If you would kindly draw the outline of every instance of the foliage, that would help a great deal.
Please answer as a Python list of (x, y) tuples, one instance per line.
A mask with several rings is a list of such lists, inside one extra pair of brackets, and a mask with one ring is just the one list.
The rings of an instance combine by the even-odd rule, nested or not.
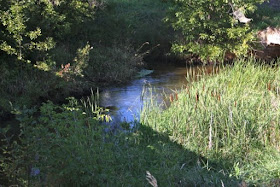
[[(75, 99), (70, 99), (68, 104), (56, 105), (51, 102), (45, 103), (38, 109), (32, 108), (15, 111), (20, 121), (20, 133), (17, 138), (9, 129), (1, 129), (2, 144), (1, 149), (5, 154), (0, 158), (1, 168), (9, 179), (7, 184), (28, 185), (34, 186), (43, 185), (51, 186), (56, 185), (67, 186), (71, 185), (142, 186), (149, 185), (145, 178), (146, 171), (150, 172), (161, 186), (173, 186), (182, 185), (201, 186), (276, 185), (279, 177), (279, 161), (274, 159), (279, 157), (279, 87), (280, 75), (278, 70), (266, 65), (256, 65), (251, 62), (243, 61), (220, 70), (220, 75), (198, 78), (198, 81), (188, 85), (188, 89), (181, 91), (178, 95), (178, 100), (172, 102), (171, 107), (164, 111), (157, 107), (149, 105), (142, 113), (142, 124), (135, 124), (137, 128), (129, 131), (110, 131), (111, 127), (104, 123), (100, 123), (100, 120), (109, 119), (105, 111), (98, 107), (97, 102), (98, 96), (93, 96), (79, 104)], [(122, 128), (127, 128), (127, 124), (122, 124)]]
[[(92, 102), (84, 101), (83, 106), (79, 105), (76, 100), (71, 99), (67, 105), (59, 106), (49, 102), (42, 105), (39, 110), (25, 108), (22, 110), (15, 110), (20, 121), (20, 125), (21, 131), (18, 138), (12, 137), (9, 128), (1, 129), (1, 134), (5, 143), (1, 147), (5, 154), (0, 160), (0, 166), (8, 178), (7, 185), (35, 186), (45, 185), (48, 186), (55, 186), (59, 185), (66, 186), (72, 185), (79, 186), (104, 186), (120, 186), (127, 185), (136, 186), (138, 185), (145, 186), (149, 183), (145, 180), (145, 174), (148, 169), (158, 180), (158, 184), (163, 186), (180, 184), (183, 185), (220, 185), (222, 180), (225, 185), (237, 185), (238, 181), (234, 177), (230, 177), (225, 174), (209, 168), (203, 164), (205, 160), (198, 155), (190, 151), (186, 150), (176, 143), (169, 140), (168, 136), (159, 133), (146, 126), (140, 126), (130, 133), (119, 132), (114, 134), (108, 130), (108, 126), (99, 122), (100, 119), (105, 117), (102, 109), (94, 107)], [(96, 99), (92, 98), (89, 100), (93, 101)]]
[(143, 45), (144, 45), (139, 52), (150, 52), (154, 54), (146, 56), (156, 59), (169, 53), (170, 47), (170, 42), (173, 38), (173, 31), (169, 27), (169, 26), (162, 21), (166, 14), (170, 5), (169, 1), (155, 0), (144, 0), (140, 1), (136, 0), (107, 0), (104, 9), (96, 14), (95, 22), (99, 27), (92, 27), (91, 33), (94, 37), (95, 41), (104, 46), (111, 46), (117, 44), (125, 45), (129, 43), (128, 47), (132, 47), (136, 52)]
[[(136, 52), (130, 45), (125, 43), (126, 44), (114, 44), (113, 46), (109, 47), (98, 46), (93, 48), (93, 52), (91, 54), (92, 60), (84, 73), (87, 78), (92, 81), (105, 84), (109, 82), (112, 83), (120, 83), (124, 81), (130, 80), (136, 74), (137, 68), (143, 64), (143, 55)], [(91, 72), (95, 72), (94, 74)]]
[(84, 72), (83, 72), (87, 67), (89, 62), (90, 56), (89, 58), (90, 52), (90, 51), (92, 48), (88, 43), (86, 46), (77, 50), (77, 54), (73, 61), (74, 66), (69, 63), (65, 65), (62, 64), (61, 66), (61, 70), (58, 72), (57, 73), (59, 76), (64, 78), (67, 80), (73, 79), (76, 77), (82, 77), (84, 76)]
[[(62, 1), (58, 2), (59, 6), (47, 0), (37, 1), (13, 1), (3, 1), (2, 4), (6, 7), (1, 9), (1, 47), (0, 49), (9, 55), (14, 55), (19, 60), (35, 63), (34, 60), (42, 59), (45, 57), (44, 53), (54, 47), (56, 42), (53, 38), (57, 36), (53, 33), (65, 34), (67, 29), (65, 28), (70, 28), (69, 22), (66, 18), (71, 19), (67, 14), (62, 11), (63, 10), (71, 11), (72, 14), (78, 11), (77, 6), (75, 12), (72, 6), (80, 1)], [(63, 7), (63, 9), (56, 10), (57, 7)], [(36, 57), (30, 58), (32, 51), (34, 56)], [(60, 29), (55, 32), (57, 27), (61, 27)], [(80, 17), (76, 16), (77, 17), (75, 21)]]
[(259, 6), (256, 12), (252, 15), (253, 20), (252, 24), (253, 23), (252, 27), (257, 31), (265, 29), (268, 27), (277, 28), (280, 26), (279, 24), (280, 18), (280, 14), (278, 10), (271, 7), (267, 5), (261, 5), (263, 6)]
[[(1, 167), (9, 178), (11, 184), (29, 185), (42, 184), (58, 184), (62, 182), (65, 184), (77, 184), (81, 185), (102, 183), (102, 180), (107, 179), (97, 174), (102, 171), (102, 164), (103, 160), (110, 159), (111, 155), (109, 151), (112, 145), (104, 141), (106, 137), (103, 130), (105, 126), (100, 124), (99, 120), (105, 116), (99, 108), (95, 108), (92, 114), (89, 115), (82, 111), (82, 107), (77, 105), (77, 101), (73, 99), (69, 99), (69, 104), (61, 106), (54, 105), (52, 102), (45, 103), (39, 108), (40, 116), (35, 118), (36, 109), (26, 109), (19, 111), (15, 111), (18, 117), (17, 118), (20, 122), (20, 135), (15, 139), (6, 138), (6, 147), (2, 147), (4, 155), (1, 160)], [(7, 137), (7, 129), (1, 132)]]
[[(138, 66), (142, 64), (143, 51), (138, 50), (140, 45), (149, 40), (154, 47), (161, 39), (166, 40), (166, 35), (159, 35), (159, 29), (166, 33), (165, 27), (161, 21), (168, 6), (160, 1), (148, 1), (143, 2), (135, 1), (107, 1), (61, 0), (19, 1), (14, 0), (10, 1), (1, 1), (0, 6), (2, 12), (0, 24), (1, 30), (0, 34), (1, 54), (1, 74), (0, 89), (1, 95), (0, 104), (4, 116), (10, 109), (9, 101), (18, 106), (31, 106), (47, 100), (60, 101), (66, 97), (75, 94), (81, 95), (90, 88), (115, 83), (119, 83), (127, 81), (134, 77)], [(22, 40), (14, 40), (18, 36)], [(143, 23), (148, 29), (143, 29)], [(15, 28), (21, 26), (21, 31)], [(134, 9), (127, 9), (127, 7), (134, 7)], [(10, 25), (3, 25), (5, 21)], [(150, 27), (151, 23), (155, 27)], [(12, 30), (11, 34), (8, 29)]]
[(261, 3), (265, 0), (255, 0), (235, 1), (221, 0), (223, 1), (215, 0), (199, 0), (195, 1), (187, 0), (175, 0), (175, 4), (172, 9), (170, 14), (166, 19), (178, 33), (177, 41), (174, 43), (172, 48), (174, 52), (185, 54), (190, 54), (197, 55), (205, 62), (209, 61), (222, 60), (226, 52), (234, 53), (237, 56), (246, 56), (250, 47), (250, 43), (254, 38), (254, 34), (252, 31), (250, 23), (244, 24), (237, 21), (232, 14), (233, 12), (230, 4), (231, 2), (235, 10), (234, 11), (239, 10), (245, 13), (245, 15), (256, 10), (256, 3)]
[[(73, 0), (69, 1), (53, 1), (43, 0), (37, 1), (33, 0), (29, 1), (18, 1), (14, 0), (8, 1), (3, 0), (0, 4), (0, 26), (1, 30), (0, 34), (1, 72), (0, 91), (2, 96), (0, 100), (1, 110), (1, 116), (7, 114), (10, 110), (10, 106), (9, 102), (21, 106), (25, 105), (30, 106), (45, 99), (50, 99), (57, 100), (69, 95), (70, 92), (80, 92), (87, 83), (84, 80), (83, 85), (77, 81), (71, 81), (76, 77), (82, 77), (84, 68), (86, 68), (89, 58), (90, 45), (85, 43), (88, 41), (79, 41), (79, 44), (73, 45), (76, 41), (70, 38), (75, 38), (86, 30), (82, 24), (89, 20), (93, 20), (94, 10), (94, 6), (89, 7), (88, 1)], [(68, 59), (64, 58), (60, 61), (55, 58), (56, 47), (66, 46), (68, 41), (72, 43), (71, 49), (72, 53)], [(71, 72), (61, 79), (55, 75), (57, 71), (60, 71), (60, 66), (71, 62)], [(67, 51), (62, 51), (65, 53), (58, 53), (59, 56), (71, 53)]]
[[(190, 150), (222, 165), (230, 176), (234, 176), (251, 184), (259, 185), (268, 184), (279, 177), (280, 168), (277, 162), (272, 162), (272, 157), (279, 157), (279, 138), (280, 132), (279, 123), (280, 115), (279, 108), (280, 104), (279, 85), (279, 69), (272, 68), (267, 65), (255, 65), (256, 61), (252, 58), (249, 62), (245, 60), (241, 60), (232, 66), (221, 68), (219, 74), (211, 77), (207, 76), (200, 78), (198, 82), (192, 83), (178, 94), (178, 101), (174, 101), (167, 110), (161, 111), (158, 106), (148, 105), (142, 114), (142, 122), (156, 131), (163, 133), (167, 133), (172, 140), (180, 144), (185, 148)], [(268, 168), (275, 168), (269, 171)]]

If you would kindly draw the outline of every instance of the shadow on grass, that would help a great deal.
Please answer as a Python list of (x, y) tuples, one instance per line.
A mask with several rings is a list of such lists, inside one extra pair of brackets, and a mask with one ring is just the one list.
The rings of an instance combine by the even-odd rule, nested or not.
[[(222, 168), (221, 163), (209, 161), (196, 153), (185, 149), (177, 143), (170, 140), (168, 136), (159, 133), (144, 125), (141, 125), (138, 130), (132, 133), (121, 133), (110, 136), (105, 136), (108, 138), (108, 142), (99, 141), (91, 138), (89, 143), (83, 144), (83, 140), (78, 140), (75, 143), (81, 144), (76, 151), (73, 147), (71, 154), (75, 155), (79, 152), (79, 159), (74, 159), (70, 162), (65, 162), (70, 155), (65, 155), (69, 147), (61, 146), (59, 151), (62, 154), (61, 161), (66, 163), (65, 168), (57, 168), (61, 163), (52, 162), (48, 167), (51, 172), (54, 167), (55, 173), (43, 175), (39, 180), (26, 182), (29, 184), (44, 185), (51, 186), (64, 185), (68, 186), (74, 184), (78, 186), (82, 185), (111, 186), (150, 186), (146, 178), (146, 172), (148, 171), (156, 178), (158, 186), (238, 186), (241, 182), (234, 177), (230, 177)], [(5, 174), (0, 172), (0, 185), (14, 185), (20, 178), (15, 178), (10, 182)], [(71, 169), (71, 171), (65, 175), (57, 174), (63, 172), (66, 168)], [(86, 178), (86, 183), (79, 184), (83, 178)], [(91, 152), (92, 155), (82, 154), (86, 152)], [(94, 147), (90, 147), (87, 145), (94, 145)], [(72, 143), (70, 146), (76, 147)], [(51, 157), (54, 155), (48, 155)]]
[(170, 140), (168, 136), (159, 133), (146, 126), (142, 125), (141, 126), (138, 131), (129, 135), (125, 135), (125, 138), (121, 138), (121, 141), (114, 148), (114, 155), (117, 161), (113, 167), (116, 169), (116, 181), (119, 185), (146, 186), (149, 184), (145, 179), (145, 174), (148, 170), (156, 179), (159, 186), (234, 186), (238, 186), (239, 182), (236, 178), (228, 176), (219, 165), (219, 163), (209, 161), (197, 154), (191, 151), (185, 149), (180, 145)]

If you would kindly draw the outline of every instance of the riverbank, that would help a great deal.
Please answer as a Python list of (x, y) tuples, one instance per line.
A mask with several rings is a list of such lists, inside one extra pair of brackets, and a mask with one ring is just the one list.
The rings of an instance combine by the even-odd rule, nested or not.
[(18, 113), (18, 119), (21, 123), (22, 132), (20, 136), (20, 144), (14, 143), (8, 135), (5, 143), (10, 143), (6, 150), (13, 157), (7, 157), (9, 164), (3, 164), (4, 173), (8, 176), (9, 184), (34, 185), (38, 184), (55, 185), (118, 185), (144, 186), (150, 183), (146, 179), (146, 171), (150, 171), (159, 186), (174, 186), (178, 185), (187, 186), (248, 186), (252, 185), (261, 186), (277, 186), (279, 181), (279, 138), (280, 132), (279, 123), (280, 115), (279, 111), (280, 101), (279, 89), (280, 72), (277, 68), (280, 62), (274, 67), (257, 62), (253, 60), (240, 60), (233, 65), (222, 68), (217, 75), (198, 76), (197, 81), (193, 82), (173, 96), (171, 106), (164, 110), (151, 99), (141, 113), (141, 123), (136, 123), (132, 126), (124, 122), (120, 124), (122, 130), (114, 129), (99, 120), (109, 120), (106, 112), (94, 105), (94, 97), (80, 104), (74, 99), (70, 99), (68, 104), (61, 106), (49, 102), (44, 104), (38, 109), (27, 109)]
[(279, 83), (279, 60), (275, 68), (255, 61), (256, 60), (240, 60), (233, 65), (225, 67), (218, 75), (212, 76), (204, 76), (200, 77), (198, 82), (193, 83), (184, 90), (178, 93), (177, 98), (167, 110), (162, 111), (159, 107), (148, 104), (141, 116), (141, 123), (157, 132), (164, 134), (170, 138), (170, 140), (179, 144), (186, 149), (192, 151), (208, 160), (213, 161), (220, 164), (209, 166), (207, 160), (204, 166), (212, 170), (217, 171), (219, 167), (223, 167), (223, 172), (243, 182), (247, 185), (252, 185), (277, 186), (279, 178), (279, 162), (276, 158), (280, 158), (279, 149), (279, 139), (280, 135), (279, 120), (280, 92)]
[[(18, 53), (10, 55), (9, 46), (1, 45), (0, 72), (0, 117), (5, 121), (12, 117), (12, 122), (4, 126), (1, 120), (0, 181), (8, 185), (32, 186), (41, 185), (77, 185), (112, 186), (116, 185), (147, 186), (146, 171), (150, 172), (156, 179), (160, 186), (194, 185), (198, 186), (277, 185), (279, 181), (279, 110), (279, 71), (252, 59), (248, 61), (242, 60), (226, 68), (218, 76), (208, 76), (200, 75), (195, 83), (191, 84), (187, 89), (169, 96), (171, 107), (164, 111), (156, 105), (151, 105), (142, 112), (141, 124), (136, 123), (132, 125), (121, 121), (118, 129), (114, 129), (105, 122), (110, 119), (106, 110), (97, 106), (95, 97), (80, 103), (77, 98), (86, 95), (90, 95), (90, 89), (120, 84), (132, 80), (145, 63), (153, 62), (164, 66), (163, 62), (174, 62), (174, 59), (180, 59), (187, 65), (191, 56), (169, 56), (170, 45), (174, 39), (173, 31), (162, 21), (169, 7), (169, 1), (155, 0), (123, 0), (93, 1), (101, 3), (95, 8), (88, 7), (88, 1), (60, 1), (71, 8), (60, 7), (47, 1), (37, 4), (31, 4), (31, 18), (25, 20), (28, 28), (26, 33), (16, 28), (9, 35), (9, 30), (2, 30), (7, 33), (4, 37), (9, 42), (21, 37), (25, 38), (26, 43), (10, 43)], [(267, 16), (267, 8), (252, 16), (256, 30), (278, 23), (279, 16), (276, 10), (272, 15)], [(51, 43), (39, 43), (52, 36), (56, 42), (55, 48), (47, 49)], [(30, 32), (37, 24), (43, 30)], [(20, 8), (20, 4), (14, 3), (12, 10)], [(42, 22), (38, 22), (37, 16), (45, 16)], [(36, 51), (35, 46), (46, 51)], [(2, 28), (6, 29), (6, 23), (1, 23)], [(44, 9), (46, 14), (41, 14), (40, 8)], [(7, 15), (18, 11), (7, 11)], [(7, 9), (10, 5), (1, 3)], [(197, 54), (193, 61), (199, 61)], [(21, 126), (15, 126), (19, 121)], [(36, 36), (40, 39), (37, 44)], [(34, 1), (26, 1), (27, 4)]]
[[(67, 21), (61, 26), (56, 27), (56, 23), (52, 23), (55, 31), (46, 28), (46, 23), (42, 24), (42, 22), (50, 22), (49, 18), (43, 17), (40, 23), (32, 18), (25, 23), (27, 28), (34, 27), (34, 24), (41, 28), (41, 37), (53, 37), (55, 41), (55, 47), (51, 49), (44, 54), (41, 52), (26, 52), (26, 60), (19, 61), (15, 55), (1, 55), (0, 74), (0, 92), (1, 96), (0, 101), (0, 119), (6, 120), (10, 116), (10, 112), (13, 107), (29, 107), (37, 105), (48, 100), (58, 103), (63, 103), (66, 97), (88, 95), (91, 89), (101, 88), (110, 85), (128, 82), (136, 76), (137, 72), (143, 66), (144, 62), (143, 57), (147, 61), (161, 58), (169, 51), (169, 47), (172, 36), (172, 31), (162, 21), (169, 6), (168, 2), (163, 2), (159, 0), (153, 1), (148, 0), (142, 1), (131, 1), (123, 0), (121, 1), (109, 0), (107, 1), (99, 1), (94, 8), (82, 7), (87, 4), (85, 3), (80, 7), (71, 7), (72, 13), (78, 16), (74, 19), (63, 11), (52, 5), (59, 15), (64, 16)], [(32, 14), (40, 13), (40, 9), (30, 9)], [(85, 8), (81, 13), (79, 8)]]
[[(18, 61), (15, 56), (1, 55), (0, 74), (0, 92), (1, 96), (0, 101), (0, 120), (5, 120), (11, 117), (11, 111), (13, 107), (27, 107), (38, 106), (43, 102), (50, 100), (56, 103), (61, 103), (65, 102), (65, 98), (71, 96), (79, 97), (89, 94), (91, 88), (93, 89), (115, 84), (121, 84), (125, 82), (129, 82), (146, 63), (154, 63), (158, 64), (167, 63), (180, 63), (191, 64), (200, 62), (198, 56), (180, 56), (170, 53), (171, 44), (175, 39), (174, 32), (167, 23), (163, 21), (172, 3), (168, 1), (155, 0), (133, 1), (121, 0), (123, 1), (110, 0), (99, 2), (94, 9), (89, 9), (83, 14), (75, 9), (72, 11), (78, 14), (80, 20), (70, 20), (71, 26), (71, 33), (64, 28), (68, 25), (63, 25), (63, 29), (47, 33), (47, 29), (43, 23), (39, 22), (37, 25), (42, 27), (42, 36), (49, 34), (56, 40), (56, 45), (44, 55), (37, 51), (28, 52), (25, 56), (29, 58), (26, 62)], [(278, 12), (267, 7), (261, 7), (254, 15), (250, 15), (253, 19), (254, 30), (264, 29), (268, 26), (275, 26), (278, 22)], [(31, 19), (26, 26), (37, 24), (36, 20)]]

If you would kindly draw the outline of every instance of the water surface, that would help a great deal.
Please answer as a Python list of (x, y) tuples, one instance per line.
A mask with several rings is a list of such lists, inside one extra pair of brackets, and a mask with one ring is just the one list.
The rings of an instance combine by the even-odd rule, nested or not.
[(155, 102), (162, 103), (167, 100), (165, 96), (167, 96), (181, 89), (186, 87), (187, 84), (189, 84), (186, 78), (187, 73), (191, 73), (194, 79), (202, 75), (203, 70), (206, 74), (211, 73), (214, 67), (212, 66), (181, 67), (169, 65), (164, 64), (164, 65), (153, 67), (154, 72), (147, 76), (134, 80), (127, 84), (121, 86), (111, 87), (104, 90), (100, 93), (100, 104), (102, 107), (106, 107), (110, 109), (110, 114), (114, 122), (132, 122), (135, 120), (139, 120), (140, 112), (144, 102), (151, 98), (151, 88), (152, 90), (152, 94)]

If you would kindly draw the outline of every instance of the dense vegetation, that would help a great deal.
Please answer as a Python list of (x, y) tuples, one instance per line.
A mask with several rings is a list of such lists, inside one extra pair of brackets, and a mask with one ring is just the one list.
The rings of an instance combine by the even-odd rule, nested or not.
[(173, 51), (178, 53), (190, 55), (198, 55), (203, 62), (209, 62), (218, 60), (220, 61), (224, 59), (226, 53), (232, 53), (239, 57), (243, 56), (247, 56), (253, 41), (256, 39), (256, 33), (254, 29), (252, 29), (252, 23), (246, 23), (234, 14), (238, 13), (243, 14), (243, 18), (247, 15), (255, 11), (258, 3), (264, 2), (264, 0), (253, 0), (231, 1), (225, 0), (221, 1), (217, 0), (200, 0), (196, 1), (188, 0), (175, 0), (175, 5), (172, 10), (170, 15), (166, 19), (166, 21), (170, 22), (175, 30), (178, 30), (178, 34), (176, 42), (172, 46)]
[[(147, 106), (142, 115), (142, 123), (153, 129), (154, 131), (168, 135), (172, 141), (176, 142), (181, 145), (186, 149), (194, 152), (211, 161), (219, 163), (218, 167), (223, 167), (223, 172), (230, 176), (233, 176), (250, 184), (261, 185), (267, 185), (275, 180), (279, 179), (279, 147), (280, 129), (279, 122), (280, 118), (279, 107), (280, 101), (279, 88), (280, 73), (279, 69), (273, 69), (268, 65), (262, 65), (256, 64), (255, 59), (247, 61), (241, 60), (237, 62), (232, 66), (223, 67), (221, 71), (218, 75), (206, 76), (202, 77), (199, 81), (190, 85), (178, 94), (178, 101), (174, 101), (168, 109), (162, 111), (159, 106)], [(211, 165), (209, 170), (219, 171), (215, 165)]]
[[(161, 20), (165, 15), (167, 4), (159, 1), (144, 1), (137, 3), (133, 1), (91, 1), (74, 0), (70, 1), (51, 1), (47, 0), (35, 1), (18, 1), (1, 1), (1, 19), (0, 47), (1, 51), (0, 78), (1, 95), (0, 102), (1, 114), (3, 118), (11, 109), (9, 102), (17, 106), (31, 106), (47, 100), (60, 101), (71, 95), (81, 95), (89, 92), (90, 88), (94, 88), (114, 83), (126, 82), (134, 76), (138, 67), (142, 65), (144, 55), (152, 49), (158, 49), (157, 45), (164, 46), (166, 54), (169, 40), (167, 36), (170, 32)], [(153, 50), (157, 56), (162, 56), (158, 50)]]
[[(117, 131), (106, 124), (98, 121), (109, 119), (102, 110), (93, 104), (94, 99), (87, 100), (81, 103), (74, 99), (69, 98), (69, 103), (62, 106), (55, 105), (51, 102), (45, 103), (39, 108), (28, 109), (16, 111), (21, 128), (21, 133), (16, 141), (7, 132), (5, 142), (5, 153), (12, 156), (6, 158), (2, 167), (11, 184), (31, 185), (32, 186), (41, 184), (54, 185), (118, 185), (143, 186), (149, 184), (145, 179), (146, 170), (150, 172), (162, 186), (190, 185), (195, 186), (221, 186), (254, 185), (277, 186), (279, 177), (279, 131), (279, 79), (280, 72), (266, 65), (257, 65), (252, 61), (241, 61), (234, 65), (222, 68), (218, 75), (206, 76), (179, 93), (178, 100), (173, 102), (169, 109), (162, 111), (160, 106), (148, 104), (142, 113), (141, 124), (135, 124), (132, 129), (127, 129), (127, 124), (121, 124), (123, 128)], [(4, 128), (1, 134), (5, 134), (8, 129)]]
[[(248, 52), (256, 46), (255, 31), (271, 26), (278, 26), (279, 12), (268, 7), (262, 7), (256, 11), (258, 6), (264, 0), (228, 1), (199, 1), (178, 0), (172, 1), (152, 0), (22, 0), (0, 0), (0, 124), (0, 185), (41, 186), (74, 185), (81, 186), (149, 186), (145, 176), (147, 170), (156, 178), (159, 186), (209, 186), (266, 185), (276, 186), (279, 182), (279, 139), (280, 135), (279, 122), (279, 89), (280, 72), (274, 68), (279, 66), (279, 61), (270, 66), (254, 59), (236, 60), (233, 65), (220, 68), (218, 75), (199, 77), (184, 90), (178, 93), (167, 110), (163, 110), (152, 102), (147, 104), (141, 115), (141, 121), (134, 124), (121, 123), (118, 129), (110, 125), (107, 111), (97, 105), (97, 96), (92, 92), (90, 98), (79, 100), (76, 96), (87, 95), (97, 87), (122, 83), (132, 79), (145, 62), (168, 60), (167, 57), (182, 58), (187, 61), (194, 57), (204, 62), (222, 62), (227, 51), (238, 56), (248, 56)], [(241, 23), (231, 15), (234, 11), (230, 3), (253, 20), (248, 24)], [(174, 52), (180, 53), (170, 57), (171, 45)], [(8, 119), (12, 119), (11, 124), (3, 123)]]

